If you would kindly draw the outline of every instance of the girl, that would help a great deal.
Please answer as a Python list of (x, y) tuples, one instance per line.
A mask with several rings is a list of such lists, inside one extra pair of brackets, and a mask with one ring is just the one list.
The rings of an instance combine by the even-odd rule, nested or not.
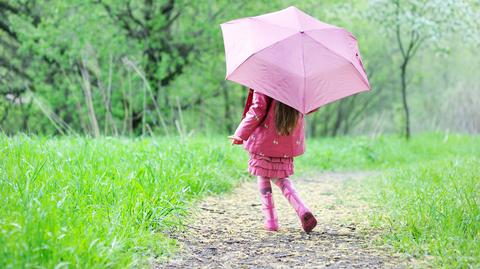
[(265, 218), (264, 227), (270, 231), (277, 231), (279, 226), (272, 195), (271, 181), (278, 186), (299, 217), (304, 231), (308, 233), (316, 226), (317, 222), (310, 210), (305, 206), (288, 177), (293, 174), (293, 157), (303, 154), (304, 150), (304, 115), (292, 108), (259, 92), (251, 90), (245, 109), (243, 118), (234, 135), (229, 136), (233, 144), (243, 144), (250, 156), (249, 163), (249, 172), (257, 177), (262, 204), (262, 209)]

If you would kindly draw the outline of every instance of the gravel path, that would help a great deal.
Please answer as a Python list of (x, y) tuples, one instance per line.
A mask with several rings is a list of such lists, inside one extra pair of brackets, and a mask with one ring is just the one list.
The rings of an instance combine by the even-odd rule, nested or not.
[(368, 228), (367, 221), (368, 205), (361, 197), (356, 187), (361, 180), (370, 175), (365, 173), (326, 173), (309, 178), (305, 177), (292, 179), (297, 189), (318, 220), (318, 225), (312, 233), (307, 234), (302, 231), (300, 223), (294, 212), (274, 184), (274, 198), (278, 212), (280, 227), (280, 232), (268, 232), (264, 230), (259, 198), (255, 182), (246, 182), (228, 194), (210, 197), (198, 203), (185, 230), (175, 232), (175, 237), (179, 242), (180, 250), (168, 263), (155, 265), (156, 268), (401, 268), (410, 267), (405, 259), (401, 259), (397, 256), (392, 256), (389, 251), (375, 244), (378, 233)]

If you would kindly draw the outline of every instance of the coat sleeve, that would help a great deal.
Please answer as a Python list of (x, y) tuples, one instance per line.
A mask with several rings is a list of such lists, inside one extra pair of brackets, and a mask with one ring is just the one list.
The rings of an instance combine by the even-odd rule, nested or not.
[(271, 99), (267, 96), (263, 94), (258, 92), (254, 92), (253, 97), (252, 103), (245, 116), (239, 125), (235, 132), (235, 136), (239, 137), (246, 141), (250, 136), (258, 125), (263, 121), (267, 113), (268, 106)]

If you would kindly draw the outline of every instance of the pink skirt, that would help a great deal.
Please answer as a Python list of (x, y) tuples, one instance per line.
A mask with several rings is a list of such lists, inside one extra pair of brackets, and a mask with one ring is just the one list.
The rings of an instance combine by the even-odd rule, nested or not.
[(249, 166), (249, 171), (252, 175), (273, 178), (285, 178), (293, 174), (294, 172), (293, 157), (270, 157), (258, 155), (259, 154), (250, 153)]

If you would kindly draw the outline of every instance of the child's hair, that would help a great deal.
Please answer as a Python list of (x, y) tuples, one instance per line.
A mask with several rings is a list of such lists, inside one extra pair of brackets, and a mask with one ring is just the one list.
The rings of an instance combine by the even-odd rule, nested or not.
[(275, 109), (275, 125), (277, 132), (281, 135), (290, 135), (294, 130), (298, 121), (299, 116), (299, 112), (295, 109), (287, 105), (277, 101)]

